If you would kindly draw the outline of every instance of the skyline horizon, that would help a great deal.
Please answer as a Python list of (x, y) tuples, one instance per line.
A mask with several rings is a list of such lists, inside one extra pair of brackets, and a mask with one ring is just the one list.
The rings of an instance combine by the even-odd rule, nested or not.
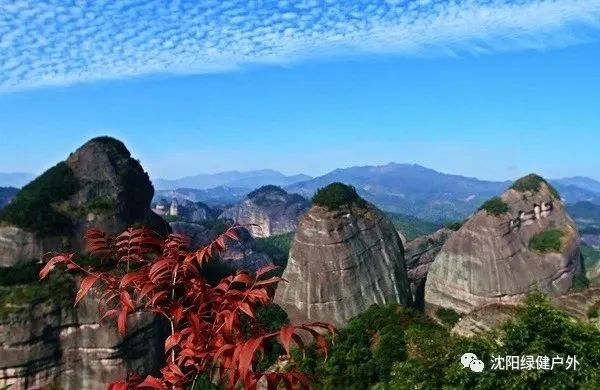
[[(489, 179), (463, 173), (446, 171), (414, 162), (406, 162), (390, 161), (386, 163), (378, 164), (366, 164), (342, 166), (329, 170), (319, 174), (311, 174), (303, 171), (295, 172), (285, 172), (274, 167), (265, 167), (253, 169), (236, 169), (208, 172), (204, 171), (189, 175), (172, 177), (156, 176), (152, 175), (144, 166), (143, 161), (142, 166), (147, 173), (151, 181), (156, 181), (160, 180), (169, 181), (174, 181), (201, 176), (212, 176), (236, 173), (245, 174), (252, 173), (265, 172), (269, 171), (276, 174), (281, 174), (287, 177), (300, 176), (305, 175), (312, 179), (326, 175), (335, 171), (356, 168), (377, 168), (395, 165), (414, 166), (434, 171), (440, 174), (446, 175), (457, 176), (489, 182), (508, 182), (515, 181), (529, 174), (537, 174), (548, 180), (574, 179), (578, 178), (591, 179), (600, 183), (600, 177), (595, 177), (574, 173), (570, 175), (562, 176), (548, 176), (535, 171), (530, 171), (516, 176), (496, 179)], [(39, 172), (28, 172), (6, 171), (0, 169), (0, 175), (4, 176), (17, 175), (28, 175), (35, 178), (56, 164), (53, 164)], [(133, 153), (131, 157), (135, 158)], [(1, 184), (0, 186), (6, 186)]]
[(535, 172), (546, 177), (586, 176), (600, 181), (600, 156), (596, 151), (600, 135), (600, 71), (600, 0), (503, 0), (485, 1), (371, 0), (366, 2), (307, 0), (249, 3), (240, 0), (172, 3), (124, 1), (118, 4), (107, 1), (70, 3), (55, 9), (44, 0), (0, 6), (0, 107), (2, 142), (0, 146), (0, 171), (41, 172), (96, 135), (110, 135), (123, 141), (154, 178), (184, 177), (204, 172), (274, 168), (287, 174), (302, 172), (316, 177), (337, 168), (403, 161), (484, 180), (504, 180)]

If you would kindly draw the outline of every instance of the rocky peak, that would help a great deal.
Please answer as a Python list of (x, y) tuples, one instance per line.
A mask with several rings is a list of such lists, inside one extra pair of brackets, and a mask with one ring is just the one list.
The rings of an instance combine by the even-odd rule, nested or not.
[(505, 193), (488, 201), (455, 233), (447, 241), (429, 269), (425, 290), (425, 298), (428, 308), (447, 307), (461, 313), (469, 312), (478, 307), (493, 303), (515, 303), (521, 300), (531, 291), (535, 289), (554, 295), (562, 294), (570, 288), (574, 278), (582, 273), (578, 233), (574, 223), (567, 213), (558, 193), (541, 176), (529, 175), (514, 183)]
[(219, 217), (221, 219), (230, 219), (242, 225), (248, 226), (250, 233), (255, 237), (267, 237), (273, 235), (284, 234), (295, 230), (302, 214), (308, 210), (309, 204), (307, 200), (301, 196), (296, 194), (290, 194), (279, 187), (271, 185), (266, 185), (248, 194), (244, 200), (236, 205), (225, 210)]
[(282, 276), (289, 282), (278, 284), (274, 302), (284, 307), (294, 321), (318, 320), (329, 321), (341, 326), (354, 316), (365, 310), (372, 304), (397, 303), (407, 305), (412, 303), (401, 241), (392, 224), (377, 208), (361, 199), (354, 202), (338, 202), (338, 206), (332, 209), (315, 203), (302, 218), (292, 242), (288, 264)]
[(83, 236), (89, 228), (97, 228), (114, 233), (136, 224), (148, 226), (162, 233), (170, 231), (168, 224), (149, 210), (154, 190), (147, 174), (137, 160), (133, 159), (123, 143), (111, 137), (98, 137), (87, 142), (73, 153), (64, 161), (51, 168), (23, 188), (11, 203), (0, 212), (0, 264), (9, 265), (17, 261), (38, 258), (45, 252), (63, 250), (83, 251)]

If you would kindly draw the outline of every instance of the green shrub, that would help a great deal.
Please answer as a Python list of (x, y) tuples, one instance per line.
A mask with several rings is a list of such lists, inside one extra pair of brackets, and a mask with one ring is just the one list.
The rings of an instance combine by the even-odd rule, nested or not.
[(29, 305), (34, 303), (48, 301), (56, 303), (71, 302), (75, 286), (72, 277), (65, 275), (51, 275), (48, 281), (40, 284), (38, 274), (42, 266), (35, 261), (29, 262), (21, 262), (9, 267), (0, 267), (0, 318), (4, 318), (11, 313), (18, 312)]
[(328, 360), (322, 363), (317, 363), (316, 350), (308, 351), (309, 359), (298, 368), (314, 377), (316, 381), (321, 381), (320, 386), (315, 383), (315, 388), (336, 389), (367, 389), (379, 381), (388, 379), (393, 362), (405, 359), (406, 355), (403, 326), (403, 322), (406, 315), (398, 305), (387, 305), (383, 306), (373, 305), (365, 312), (350, 320), (346, 327), (340, 330), (329, 353)]
[(578, 275), (574, 277), (573, 282), (571, 289), (573, 291), (581, 291), (589, 287), (590, 283), (588, 279), (585, 275)]
[(162, 218), (167, 222), (175, 222), (182, 221), (186, 222), (188, 221), (184, 221), (184, 219), (174, 215), (163, 215)]
[(584, 266), (586, 270), (590, 269), (600, 262), (600, 251), (592, 247), (582, 244), (580, 247), (582, 254), (584, 258)]
[(524, 192), (528, 191), (534, 193), (539, 191), (542, 183), (545, 183), (548, 187), (552, 195), (556, 199), (560, 199), (560, 195), (555, 188), (548, 183), (545, 179), (538, 175), (532, 173), (516, 181), (510, 188), (520, 192)]
[[(451, 335), (448, 331), (433, 327), (413, 326), (405, 331), (405, 338), (409, 352), (408, 359), (399, 361), (394, 364), (390, 380), (379, 384), (377, 388), (389, 390), (420, 389), (596, 389), (600, 378), (600, 331), (589, 324), (571, 319), (564, 313), (550, 306), (546, 298), (537, 293), (528, 298), (526, 304), (517, 311), (516, 318), (497, 331), (480, 334), (470, 338), (463, 338)], [(561, 357), (576, 356), (580, 364), (576, 370), (566, 370), (564, 366), (548, 370), (491, 370), (492, 356), (536, 356)], [(467, 352), (475, 353), (485, 364), (484, 372), (477, 374), (463, 368), (460, 362), (460, 356)]]
[(352, 204), (356, 204), (360, 206), (364, 205), (365, 201), (357, 194), (356, 189), (352, 186), (337, 182), (317, 190), (312, 199), (313, 204), (326, 207), (330, 210), (336, 210), (343, 206), (347, 206)]
[(595, 319), (600, 317), (600, 306), (596, 305), (597, 306), (593, 306), (588, 312), (587, 315), (589, 319)]
[(107, 212), (113, 210), (115, 207), (115, 201), (108, 197), (97, 197), (88, 201), (85, 205), (86, 210), (90, 212)]
[(439, 320), (446, 325), (450, 326), (451, 327), (455, 325), (460, 319), (460, 315), (454, 310), (453, 309), (440, 307), (436, 311), (436, 315)]
[(458, 231), (462, 226), (464, 222), (450, 222), (445, 225), (446, 228), (454, 231)]
[(530, 239), (529, 246), (530, 249), (543, 253), (550, 252), (557, 252), (561, 250), (562, 246), (562, 238), (564, 234), (563, 230), (553, 229), (542, 231), (542, 232), (534, 236)]
[(280, 195), (286, 195), (287, 193), (285, 190), (278, 186), (274, 185), (265, 185), (249, 193), (248, 192), (247, 198), (250, 199), (267, 194), (268, 193), (276, 193)]
[(281, 268), (277, 270), (279, 274), (283, 273), (287, 264), (291, 243), (292, 242), (295, 232), (289, 233), (262, 238), (256, 238), (253, 243), (253, 250), (267, 254), (274, 264)]
[(60, 162), (24, 187), (17, 195), (13, 201), (0, 212), (0, 220), (27, 230), (36, 232), (42, 235), (59, 234), (68, 230), (72, 223), (69, 217), (55, 208), (55, 204), (65, 200), (77, 190), (78, 183), (71, 169), (65, 162)]
[(493, 197), (485, 202), (478, 210), (485, 210), (488, 214), (492, 214), (496, 216), (502, 215), (508, 212), (509, 208), (507, 204), (499, 197)]

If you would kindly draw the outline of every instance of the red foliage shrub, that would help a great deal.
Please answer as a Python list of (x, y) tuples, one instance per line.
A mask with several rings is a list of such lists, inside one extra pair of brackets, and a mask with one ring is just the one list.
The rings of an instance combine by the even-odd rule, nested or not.
[(276, 267), (272, 266), (257, 271), (255, 275), (242, 271), (223, 279), (215, 286), (209, 284), (202, 271), (203, 265), (216, 255), (225, 251), (227, 240), (237, 240), (239, 226), (232, 226), (205, 247), (193, 252), (187, 251), (187, 240), (184, 236), (172, 234), (165, 239), (150, 229), (129, 229), (113, 238), (98, 230), (90, 230), (86, 236), (90, 254), (104, 261), (114, 261), (115, 269), (109, 272), (102, 272), (91, 266), (80, 266), (72, 253), (55, 253), (44, 256), (47, 261), (40, 273), (41, 280), (58, 264), (61, 269), (74, 270), (84, 273), (75, 300), (76, 305), (95, 284), (103, 293), (100, 302), (100, 318), (115, 318), (120, 335), (126, 334), (127, 315), (138, 310), (149, 310), (165, 317), (170, 323), (171, 332), (165, 343), (165, 364), (160, 371), (160, 377), (148, 376), (144, 379), (132, 373), (124, 380), (110, 384), (109, 389), (119, 390), (143, 388), (168, 389), (184, 389), (193, 384), (199, 374), (206, 374), (212, 378), (217, 376), (230, 390), (240, 383), (247, 389), (255, 388), (260, 378), (265, 377), (270, 390), (282, 385), (289, 389), (299, 387), (308, 388), (307, 380), (299, 372), (257, 372), (253, 370), (268, 340), (274, 340), (280, 343), (288, 354), (293, 341), (301, 350), (304, 346), (301, 331), (312, 335), (326, 354), (328, 345), (322, 331), (334, 333), (332, 326), (322, 322), (284, 327), (275, 332), (267, 332), (265, 328), (255, 317), (256, 309), (272, 301), (275, 285), (281, 278), (267, 276)]

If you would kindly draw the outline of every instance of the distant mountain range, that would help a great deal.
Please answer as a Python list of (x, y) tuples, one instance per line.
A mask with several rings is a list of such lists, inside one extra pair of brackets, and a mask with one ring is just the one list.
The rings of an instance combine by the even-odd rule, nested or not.
[[(486, 200), (505, 191), (512, 181), (487, 181), (464, 176), (441, 173), (419, 165), (391, 163), (383, 166), (365, 166), (337, 169), (317, 178), (308, 178), (304, 175), (286, 176), (276, 171), (270, 170), (243, 172), (230, 172), (214, 175), (199, 175), (172, 181), (160, 182), (154, 186), (159, 189), (164, 187), (177, 188), (179, 183), (184, 183), (186, 188), (168, 191), (157, 191), (155, 199), (160, 197), (171, 198), (184, 193), (187, 199), (213, 204), (234, 203), (251, 191), (265, 184), (274, 184), (309, 198), (319, 188), (337, 181), (353, 185), (362, 196), (386, 211), (410, 215), (431, 221), (439, 221), (462, 220), (472, 213)], [(587, 202), (600, 205), (600, 182), (584, 177), (573, 177), (550, 181), (568, 203)]]
[(0, 187), (0, 209), (7, 205), (14, 197), (19, 191), (19, 189), (14, 187)]
[[(267, 184), (279, 185), (289, 192), (298, 193), (308, 198), (319, 188), (337, 181), (353, 185), (361, 195), (385, 211), (415, 216), (426, 220), (440, 222), (452, 220), (462, 220), (474, 211), (487, 199), (503, 192), (512, 183), (508, 181), (487, 181), (469, 177), (442, 173), (419, 165), (390, 163), (386, 165), (376, 166), (361, 166), (337, 169), (315, 178), (303, 174), (287, 175), (272, 169), (245, 171), (233, 171), (214, 174), (202, 174), (175, 179), (155, 179), (154, 184), (156, 191), (154, 200), (178, 198), (204, 202), (212, 206), (236, 203), (253, 190)], [(586, 177), (577, 176), (549, 181), (557, 188), (565, 201), (570, 204), (581, 202), (600, 205), (600, 182)], [(0, 173), (0, 186), (20, 187), (32, 179), (34, 175), (25, 173)]]
[(254, 189), (269, 184), (284, 186), (311, 179), (310, 176), (302, 174), (288, 176), (274, 170), (266, 169), (241, 172), (239, 171), (233, 171), (214, 174), (200, 174), (172, 180), (170, 179), (157, 179), (153, 180), (155, 188), (159, 190), (169, 190), (182, 188), (207, 189), (218, 187), (249, 188)]

